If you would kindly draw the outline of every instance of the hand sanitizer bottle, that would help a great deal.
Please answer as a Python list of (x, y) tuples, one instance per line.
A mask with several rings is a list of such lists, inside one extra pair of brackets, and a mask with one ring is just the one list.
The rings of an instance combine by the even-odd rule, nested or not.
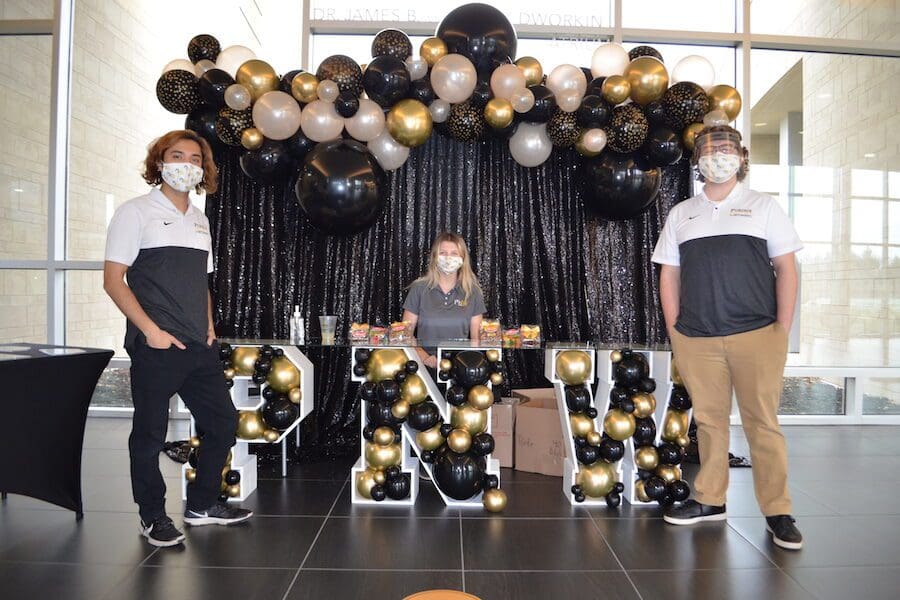
[(290, 319), (290, 343), (294, 345), (305, 345), (305, 323), (303, 318), (301, 315), (299, 305), (295, 305), (293, 314)]

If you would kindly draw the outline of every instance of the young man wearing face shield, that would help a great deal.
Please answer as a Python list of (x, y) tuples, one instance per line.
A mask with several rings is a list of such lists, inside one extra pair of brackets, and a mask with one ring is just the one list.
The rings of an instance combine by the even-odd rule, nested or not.
[(787, 479), (787, 459), (785, 441), (777, 419), (788, 340), (797, 292), (797, 273), (794, 254), (803, 246), (789, 219), (773, 197), (750, 190), (743, 184), (748, 168), (748, 151), (742, 146), (740, 133), (726, 125), (713, 125), (699, 132), (692, 160), (704, 185), (702, 192), (672, 207), (651, 260), (661, 264), (660, 285), (661, 302), (676, 364), (693, 401), (693, 414), (697, 424), (701, 467), (695, 482), (695, 498), (666, 510), (664, 521), (678, 525), (725, 519), (728, 478), (729, 419), (734, 391), (752, 456), (755, 494), (776, 546), (800, 550), (803, 538), (793, 522)]

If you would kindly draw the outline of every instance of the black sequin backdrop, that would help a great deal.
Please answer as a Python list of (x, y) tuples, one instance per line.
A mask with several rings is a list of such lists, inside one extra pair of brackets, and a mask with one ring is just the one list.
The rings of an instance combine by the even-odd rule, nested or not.
[[(506, 324), (539, 323), (546, 340), (574, 340), (649, 344), (667, 340), (658, 299), (658, 278), (649, 258), (670, 206), (690, 195), (690, 175), (686, 160), (664, 170), (659, 198), (650, 210), (634, 220), (622, 222), (587, 220), (581, 206), (579, 181), (582, 159), (572, 150), (556, 151), (543, 166), (524, 169), (513, 160), (503, 140), (463, 143), (434, 134), (425, 145), (412, 151), (406, 165), (389, 174), (389, 200), (382, 216), (369, 230), (347, 238), (325, 236), (310, 226), (295, 199), (293, 179), (281, 185), (260, 186), (242, 174), (235, 150), (219, 155), (220, 189), (208, 198), (206, 211), (212, 227), (216, 268), (212, 283), (218, 333), (223, 337), (287, 338), (289, 314), (296, 304), (307, 318), (307, 331), (318, 334), (317, 314), (338, 314), (338, 332), (345, 332), (351, 321), (385, 324), (400, 319), (406, 286), (424, 271), (431, 242), (439, 231), (450, 230), (466, 238), (490, 316)], [(358, 450), (356, 385), (350, 383), (350, 352), (346, 349), (310, 349), (308, 354), (315, 365), (315, 410), (304, 423), (302, 449), (327, 454)], [(512, 387), (544, 386), (542, 352), (507, 352), (508, 384)]]

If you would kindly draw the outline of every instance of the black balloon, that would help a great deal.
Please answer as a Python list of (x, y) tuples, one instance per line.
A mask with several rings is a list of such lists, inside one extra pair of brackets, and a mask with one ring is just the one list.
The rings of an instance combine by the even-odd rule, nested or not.
[(572, 146), (577, 140), (581, 131), (578, 125), (575, 114), (557, 109), (547, 123), (546, 132), (555, 147), (562, 148), (566, 148)]
[(252, 179), (260, 183), (268, 184), (286, 179), (290, 174), (294, 163), (291, 156), (282, 142), (266, 139), (259, 149), (245, 151), (240, 158), (240, 165), (243, 172)]
[(623, 442), (611, 439), (612, 438), (604, 438), (601, 442), (598, 448), (599, 448), (600, 457), (609, 462), (615, 462), (623, 458), (625, 450), (625, 446)]
[(655, 475), (644, 481), (644, 488), (647, 495), (651, 500), (657, 500), (665, 496), (667, 489), (666, 481)]
[(232, 146), (241, 146), (241, 135), (244, 130), (253, 126), (252, 115), (252, 108), (239, 111), (226, 107), (220, 110), (217, 117), (215, 125), (216, 133), (219, 139), (226, 144)]
[(363, 86), (367, 95), (374, 101), (384, 108), (389, 108), (407, 95), (411, 81), (409, 72), (402, 60), (389, 55), (375, 57), (368, 65), (362, 77)]
[(657, 500), (660, 506), (664, 507), (672, 505), (675, 501), (673, 496), (667, 491), (659, 498)]
[(401, 370), (396, 373), (394, 377), (394, 381), (401, 384), (405, 381), (407, 377), (407, 373), (405, 371)]
[(303, 160), (306, 156), (316, 145), (316, 143), (305, 136), (302, 131), (298, 129), (298, 131), (284, 142), (285, 147), (292, 158), (298, 161)]
[(608, 507), (613, 508), (617, 508), (621, 503), (621, 495), (615, 492), (611, 492), (606, 495), (605, 499)]
[(225, 106), (225, 100), (224, 95), (227, 88), (236, 82), (226, 71), (216, 68), (206, 71), (198, 80), (198, 89), (201, 97), (204, 103), (219, 109)]
[(419, 366), (418, 362), (414, 360), (410, 360), (406, 362), (404, 369), (405, 368), (406, 373), (413, 374), (417, 373)]
[(577, 413), (586, 411), (591, 406), (591, 397), (590, 390), (584, 386), (579, 386), (567, 385), (565, 388), (565, 398), (567, 407), (569, 411)]
[(265, 387), (261, 393), (262, 397), (266, 400), (270, 400), (280, 395), (274, 389), (270, 387)]
[(623, 399), (619, 404), (620, 409), (627, 413), (633, 413), (635, 409), (635, 405), (633, 399), (630, 397)]
[(633, 435), (633, 439), (636, 446), (650, 445), (654, 443), (655, 441), (657, 431), (655, 423), (652, 418), (640, 418), (636, 419), (635, 433)]
[(606, 78), (605, 76), (601, 76), (593, 79), (588, 79), (588, 84), (586, 90), (586, 97), (590, 95), (591, 96), (602, 97), (602, 90), (603, 84)]
[(391, 403), (400, 398), (401, 390), (400, 386), (397, 382), (390, 380), (385, 380), (377, 383), (376, 386), (377, 396), (380, 402)]
[(282, 431), (291, 426), (298, 416), (298, 407), (287, 399), (283, 397), (278, 397), (265, 403), (261, 411), (261, 415), (267, 426), (278, 431)]
[(453, 498), (459, 500), (469, 499), (482, 490), (484, 473), (484, 459), (475, 457), (472, 453), (458, 453), (445, 451), (436, 457), (432, 473), (436, 484), (442, 492)]
[(668, 442), (662, 442), (657, 449), (660, 464), (675, 465), (679, 464), (683, 461), (684, 455), (684, 449), (679, 445)]
[(478, 70), (489, 70), (501, 64), (515, 59), (517, 43), (515, 30), (510, 22), (500, 10), (486, 4), (472, 3), (458, 7), (446, 15), (439, 25), (436, 35), (446, 43), (449, 53), (461, 54), (469, 58)]
[(681, 386), (673, 386), (669, 401), (670, 407), (679, 410), (689, 410), (692, 406), (692, 401), (685, 387)]
[(448, 437), (454, 428), (451, 424), (445, 423), (440, 425), (440, 430), (441, 436), (445, 438)]
[(411, 489), (410, 474), (403, 474), (395, 477), (388, 477), (387, 480), (383, 486), (386, 493), (387, 497), (393, 500), (401, 500), (406, 498), (409, 496)]
[(372, 424), (368, 424), (363, 427), (362, 434), (363, 438), (368, 441), (373, 441), (374, 430), (375, 428)]
[(660, 169), (639, 164), (634, 157), (610, 152), (604, 152), (599, 156), (585, 161), (584, 184), (584, 201), (587, 212), (594, 216), (611, 220), (625, 220), (633, 218), (644, 212), (658, 195), (661, 179)]
[(292, 92), (292, 82), (295, 76), (303, 72), (303, 69), (296, 69), (288, 72), (283, 75), (280, 79), (279, 86), (279, 90), (289, 94), (293, 93)]
[(208, 60), (215, 62), (221, 50), (221, 46), (218, 40), (214, 36), (207, 34), (201, 34), (192, 38), (188, 44), (187, 53), (192, 63), (195, 64), (201, 60)]
[(655, 127), (650, 130), (644, 143), (641, 149), (648, 162), (652, 165), (661, 167), (671, 165), (681, 159), (683, 150), (681, 138), (676, 132), (669, 127), (664, 125)]
[(672, 497), (674, 501), (683, 502), (689, 497), (691, 492), (689, 484), (683, 480), (675, 480), (669, 484), (668, 492)]
[(579, 125), (584, 128), (600, 128), (605, 126), (609, 120), (612, 113), (612, 108), (608, 102), (598, 95), (586, 95), (583, 99), (581, 104), (575, 113), (576, 118)]
[(573, 439), (574, 444), (576, 448), (580, 448), (585, 446), (589, 444), (588, 443), (586, 437), (580, 436), (574, 436)]
[(256, 372), (252, 375), (251, 380), (256, 384), (261, 384), (266, 380), (266, 376), (257, 372)]
[(362, 81), (362, 72), (359, 65), (351, 58), (345, 55), (332, 55), (323, 60), (316, 72), (316, 77), (319, 81), (330, 80), (334, 81), (338, 86), (341, 93), (349, 93), (354, 96), (359, 97), (363, 90)]
[(225, 483), (229, 485), (235, 485), (241, 482), (241, 476), (240, 472), (232, 469), (226, 472), (224, 479)]
[(452, 376), (456, 384), (467, 389), (477, 385), (482, 385), (486, 383), (490, 374), (490, 364), (487, 360), (483, 352), (469, 350), (465, 350), (457, 353), (452, 360)]
[(345, 118), (351, 118), (356, 114), (359, 108), (359, 98), (349, 93), (341, 93), (335, 101), (334, 104), (335, 108), (339, 115)]
[(484, 109), (484, 108), (493, 96), (489, 81), (480, 81), (473, 92), (468, 101), (474, 107), (478, 109)]
[(448, 403), (454, 406), (460, 406), (466, 402), (466, 390), (459, 385), (453, 385), (448, 388), (445, 397)]
[(370, 495), (372, 499), (378, 502), (383, 501), (386, 497), (386, 490), (384, 486), (385, 485), (377, 484), (370, 489)]
[(431, 85), (429, 77), (423, 77), (410, 83), (408, 97), (419, 101), (428, 106), (435, 100), (436, 96), (434, 91)]
[(553, 114), (557, 107), (556, 99), (552, 91), (544, 85), (536, 85), (529, 88), (534, 95), (535, 103), (533, 107), (525, 113), (516, 113), (516, 118), (526, 122), (547, 122)]
[(485, 456), (493, 452), (495, 445), (495, 441), (492, 435), (486, 432), (482, 432), (472, 437), (471, 452), (477, 456)]
[(590, 465), (596, 462), (601, 456), (599, 448), (595, 446), (587, 445), (576, 449), (576, 457), (579, 462), (586, 465)]
[(357, 348), (354, 353), (354, 360), (360, 363), (364, 363), (368, 361), (371, 355), (371, 351), (366, 348)]
[(386, 479), (390, 480), (398, 477), (403, 473), (400, 467), (396, 465), (392, 465), (384, 469)]
[(300, 204), (313, 226), (327, 233), (335, 235), (349, 235), (370, 227), (380, 215), (386, 202), (386, 178), (384, 172), (366, 146), (354, 140), (335, 140), (319, 143), (307, 156), (296, 185), (295, 191)]
[(709, 111), (709, 100), (703, 88), (694, 82), (680, 82), (667, 89), (662, 98), (662, 103), (666, 114), (665, 121), (675, 130), (680, 132), (688, 125), (695, 122), (702, 122), (702, 118)]
[(193, 111), (201, 102), (198, 86), (198, 81), (194, 73), (185, 70), (173, 69), (162, 74), (157, 82), (156, 93), (158, 100), (165, 109), (176, 114), (187, 114)]
[(394, 417), (391, 411), (391, 405), (379, 402), (369, 402), (366, 406), (366, 415), (368, 424), (376, 428), (380, 426), (388, 426), (392, 428), (402, 423), (404, 419), (398, 419)]
[(621, 481), (617, 481), (614, 486), (613, 491), (620, 494), (624, 492), (624, 485)]
[(447, 129), (450, 135), (454, 138), (461, 141), (472, 141), (481, 137), (485, 129), (485, 123), (482, 112), (469, 102), (465, 102), (452, 105), (449, 117), (446, 122)]
[(640, 381), (638, 386), (639, 390), (646, 393), (653, 393), (656, 389), (656, 380), (649, 378), (645, 378)]
[(200, 448), (191, 448), (188, 454), (188, 464), (192, 467), (196, 469), (198, 465)]
[(625, 399), (629, 398), (629, 393), (627, 389), (623, 387), (617, 386), (613, 386), (610, 390), (610, 402), (614, 407), (619, 405)]
[(414, 429), (418, 431), (423, 431), (429, 429), (438, 423), (440, 419), (440, 412), (437, 406), (432, 402), (422, 402), (411, 406), (407, 419), (407, 424)]
[(594, 407), (589, 407), (585, 412), (589, 418), (594, 419), (598, 416), (598, 410)]
[(435, 459), (435, 452), (432, 450), (425, 450), (421, 452), (420, 457), (421, 461), (427, 463), (433, 463)]
[(499, 487), (499, 479), (497, 475), (489, 474), (485, 474), (483, 485), (484, 489), (495, 489)]
[(663, 60), (661, 53), (654, 48), (646, 45), (642, 45), (634, 48), (629, 51), (629, 59), (633, 60), (639, 57), (646, 56), (650, 56), (656, 58), (662, 62)]
[(377, 400), (377, 383), (372, 381), (365, 381), (360, 386), (360, 397), (364, 400), (369, 401), (373, 401)]
[(387, 55), (398, 59), (404, 62), (413, 52), (412, 44), (409, 38), (404, 32), (394, 29), (385, 29), (376, 34), (371, 47), (371, 53), (373, 57), (379, 57)]
[(640, 148), (646, 139), (649, 128), (648, 122), (644, 114), (639, 107), (634, 104), (615, 106), (612, 111), (612, 115), (606, 129), (610, 149), (622, 153), (632, 152)]
[(661, 100), (658, 100), (647, 104), (643, 107), (643, 111), (651, 127), (661, 125), (665, 125), (666, 121), (666, 115), (665, 108)]
[(213, 146), (218, 146), (220, 141), (216, 133), (216, 120), (218, 116), (218, 110), (205, 105), (200, 105), (186, 117), (185, 124), (185, 129), (191, 130), (197, 133)]
[(573, 497), (576, 502), (581, 503), (585, 501), (587, 497), (582, 493), (578, 493), (580, 494), (574, 494)]

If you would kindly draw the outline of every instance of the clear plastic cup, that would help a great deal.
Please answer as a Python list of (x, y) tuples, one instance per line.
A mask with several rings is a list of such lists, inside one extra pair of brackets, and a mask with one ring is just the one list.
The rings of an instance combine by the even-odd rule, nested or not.
[(319, 319), (321, 334), (322, 345), (334, 345), (335, 341), (336, 320), (337, 316), (325, 315), (320, 315)]

